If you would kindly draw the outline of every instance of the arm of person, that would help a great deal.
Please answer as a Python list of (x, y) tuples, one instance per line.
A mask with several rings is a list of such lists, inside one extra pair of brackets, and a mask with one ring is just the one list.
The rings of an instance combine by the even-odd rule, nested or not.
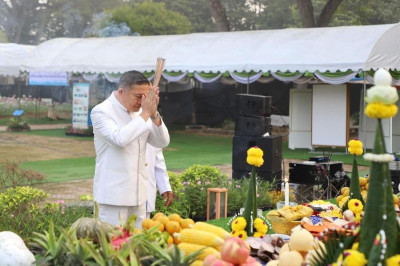
[(158, 126), (152, 122), (150, 124), (150, 133), (148, 141), (151, 145), (157, 148), (163, 148), (169, 145), (170, 139), (169, 133), (167, 128), (160, 116), (160, 118), (161, 124)]
[(156, 181), (156, 184), (159, 191), (160, 195), (162, 195), (164, 199), (164, 205), (166, 206), (170, 206), (173, 202), (173, 195), (174, 197), (172, 190), (169, 180), (169, 176), (167, 172), (165, 161), (162, 151), (162, 149), (157, 149), (156, 156), (155, 165), (155, 169), (154, 173)]
[[(91, 118), (94, 132), (102, 137), (107, 143), (111, 145), (120, 147), (124, 147), (130, 143), (134, 140), (140, 137), (149, 132), (150, 128), (149, 124), (142, 118), (139, 116), (133, 119), (127, 124), (124, 126), (120, 127), (112, 117), (109, 113), (99, 108), (94, 108), (91, 113)], [(169, 134), (168, 136), (168, 144), (169, 142)]]

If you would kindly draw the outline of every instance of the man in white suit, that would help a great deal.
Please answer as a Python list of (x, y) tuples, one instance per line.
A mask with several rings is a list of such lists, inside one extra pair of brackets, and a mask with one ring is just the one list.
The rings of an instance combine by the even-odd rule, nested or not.
[(137, 217), (135, 226), (141, 229), (141, 224), (146, 216), (147, 184), (146, 165), (146, 149), (147, 143), (159, 148), (167, 147), (170, 140), (168, 131), (157, 110), (159, 99), (159, 88), (151, 86), (150, 82), (139, 71), (128, 71), (121, 76), (118, 90), (112, 92), (109, 98), (94, 107), (91, 113), (91, 118), (93, 126), (95, 151), (96, 151), (96, 163), (94, 179), (94, 199), (99, 205), (99, 219), (114, 225), (118, 225), (125, 222), (133, 213)]
[(162, 149), (154, 147), (148, 143), (146, 151), (147, 165), (148, 189), (148, 194), (146, 210), (146, 218), (150, 218), (151, 213), (155, 211), (155, 204), (156, 200), (157, 190), (164, 199), (164, 205), (168, 207), (173, 203), (173, 194), (169, 180), (169, 176), (167, 172), (165, 161), (163, 154)]

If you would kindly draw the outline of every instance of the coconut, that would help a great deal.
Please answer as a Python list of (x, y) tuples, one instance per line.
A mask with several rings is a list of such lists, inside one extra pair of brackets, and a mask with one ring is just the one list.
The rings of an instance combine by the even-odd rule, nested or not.
[(269, 261), (266, 265), (267, 266), (278, 266), (279, 265), (279, 261), (277, 260), (273, 260)]
[(352, 222), (350, 221), (354, 221), (354, 214), (351, 210), (347, 209), (345, 212), (344, 210), (343, 217), (346, 221)]
[(301, 266), (304, 260), (302, 255), (299, 252), (295, 251), (289, 251), (284, 253), (284, 255), (279, 257), (279, 261), (278, 265), (281, 266)]
[(314, 243), (315, 242), (313, 236), (308, 230), (304, 229), (299, 229), (292, 233), (290, 238), (289, 243), (291, 250), (294, 250), (304, 252), (308, 252), (308, 250), (313, 249)]
[(291, 249), (289, 245), (289, 243), (285, 243), (281, 248), (279, 253), (280, 255), (284, 253), (285, 252), (291, 251)]

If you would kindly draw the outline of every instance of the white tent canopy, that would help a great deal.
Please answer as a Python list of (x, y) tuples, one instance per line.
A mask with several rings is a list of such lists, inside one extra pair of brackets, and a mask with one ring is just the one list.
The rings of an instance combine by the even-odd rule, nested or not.
[[(389, 67), (400, 69), (400, 52), (392, 53), (390, 49), (399, 49), (400, 33), (400, 24), (387, 24), (385, 25), (353, 26), (318, 28), (294, 28), (275, 30), (205, 33), (195, 33), (191, 34), (131, 37), (95, 38), (83, 39), (59, 38), (50, 40), (38, 45), (21, 69), (28, 72), (37, 71), (57, 72), (61, 71), (85, 73), (121, 73), (133, 69), (144, 72), (150, 72), (154, 70), (157, 57), (162, 57), (166, 59), (165, 71), (208, 73), (229, 72), (286, 72), (331, 72), (352, 70), (357, 71), (371, 69), (366, 63), (368, 58), (380, 65), (373, 64), (372, 67)], [(391, 52), (390, 56), (380, 57), (381, 52)], [(373, 51), (378, 57), (369, 54)]]
[(33, 50), (35, 46), (26, 45), (22, 45), (11, 43), (0, 43), (0, 75), (5, 76), (19, 76), (20, 71), (20, 67), (22, 63), (27, 57), (28, 54)]

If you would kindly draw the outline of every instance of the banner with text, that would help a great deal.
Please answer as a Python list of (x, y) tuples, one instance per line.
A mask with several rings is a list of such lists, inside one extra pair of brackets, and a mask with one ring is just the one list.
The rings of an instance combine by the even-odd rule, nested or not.
[(67, 72), (30, 72), (29, 75), (29, 85), (44, 86), (68, 86), (68, 76)]
[(89, 83), (74, 83), (73, 86), (73, 102), (72, 123), (72, 127), (74, 128), (78, 128), (87, 129), (88, 127), (89, 104)]

